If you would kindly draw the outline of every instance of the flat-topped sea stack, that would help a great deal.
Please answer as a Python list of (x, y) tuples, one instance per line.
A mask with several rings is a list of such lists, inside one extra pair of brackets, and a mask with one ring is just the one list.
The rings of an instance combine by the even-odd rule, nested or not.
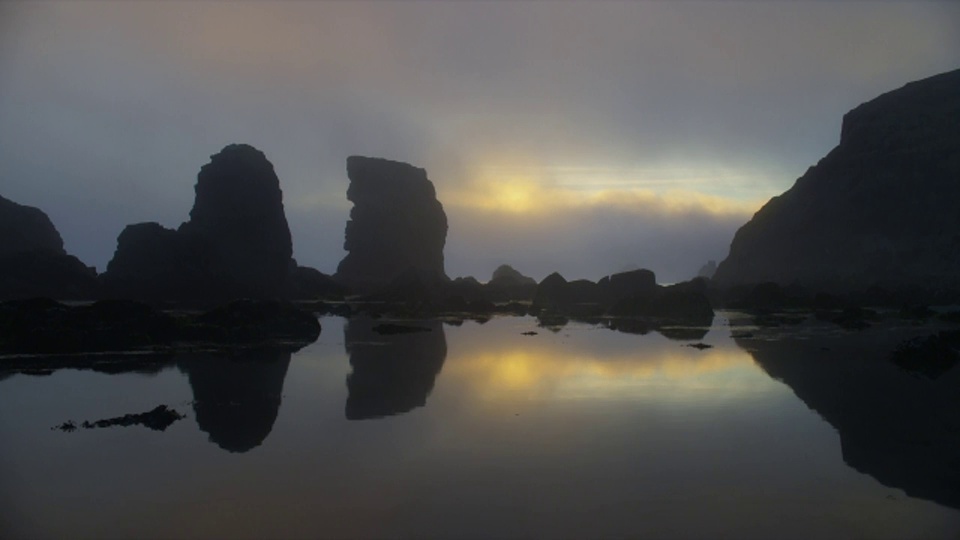
[(284, 296), (289, 289), (288, 280), (295, 266), (292, 256), (292, 241), (284, 211), (280, 186), (272, 165), (261, 151), (249, 145), (233, 144), (226, 147), (201, 168), (195, 190), (196, 196), (190, 219), (175, 230), (165, 228), (156, 223), (142, 223), (128, 226), (119, 236), (117, 249), (103, 277), (105, 288), (109, 296), (151, 301), (216, 302), (237, 298), (276, 298)]
[(62, 238), (46, 213), (37, 208), (19, 204), (0, 196), (0, 299), (27, 298), (40, 296), (68, 300), (83, 300), (95, 298), (98, 294), (98, 284), (95, 270), (84, 265), (80, 260), (64, 251)]
[(722, 287), (770, 282), (832, 292), (854, 292), (872, 287), (925, 297), (926, 302), (944, 299), (960, 291), (960, 97), (960, 69), (908, 84), (855, 108), (844, 116), (839, 145), (808, 171), (787, 192), (770, 200), (735, 236), (728, 256), (718, 267), (712, 280)]
[(347, 193), (347, 199), (354, 203), (346, 227), (344, 248), (348, 253), (340, 263), (335, 276), (337, 281), (359, 291), (371, 291), (384, 287), (406, 271), (413, 269), (419, 274), (446, 281), (443, 252), (447, 230), (447, 217), (425, 170), (405, 163), (376, 158), (352, 156), (347, 159), (347, 172), (350, 183)]

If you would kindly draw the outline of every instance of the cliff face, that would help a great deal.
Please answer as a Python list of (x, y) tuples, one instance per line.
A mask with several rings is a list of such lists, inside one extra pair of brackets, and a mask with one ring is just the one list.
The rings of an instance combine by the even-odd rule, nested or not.
[(95, 271), (65, 252), (61, 236), (47, 215), (39, 209), (18, 204), (0, 196), (0, 300), (17, 298), (48, 297), (59, 299), (81, 300), (97, 298), (99, 289)]
[(189, 220), (175, 230), (167, 229), (153, 222), (127, 226), (119, 237), (117, 249), (103, 277), (108, 295), (144, 300), (217, 301), (240, 297), (273, 298), (286, 294), (290, 275), (294, 267), (291, 236), (284, 212), (279, 181), (272, 166), (263, 153), (251, 146), (236, 144), (226, 147), (201, 168), (195, 188), (196, 198)]
[(873, 285), (900, 290), (960, 289), (960, 173), (960, 69), (914, 82), (857, 107), (844, 116), (839, 145), (801, 177), (789, 191), (772, 199), (735, 235), (728, 257), (718, 267), (713, 279), (721, 286), (766, 282), (793, 283), (833, 291), (861, 290)]
[(354, 205), (346, 226), (344, 249), (349, 252), (339, 265), (335, 277), (342, 283), (362, 289), (382, 287), (408, 269), (413, 268), (419, 272), (445, 280), (443, 252), (447, 230), (447, 220), (442, 205), (436, 198), (434, 186), (427, 177), (426, 171), (408, 164), (383, 159), (353, 156), (347, 159), (347, 171), (350, 184), (346, 196)]

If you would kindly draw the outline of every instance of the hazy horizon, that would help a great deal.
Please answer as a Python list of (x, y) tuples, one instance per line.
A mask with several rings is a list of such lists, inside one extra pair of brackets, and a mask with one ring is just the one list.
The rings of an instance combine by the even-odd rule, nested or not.
[(837, 144), (843, 113), (908, 82), (960, 67), (960, 5), (943, 2), (680, 2), (176, 2), (49, 2), (0, 3), (0, 196), (45, 210), (63, 236), (68, 252), (104, 271), (123, 226), (149, 220), (174, 228), (188, 218), (198, 169), (228, 143), (249, 143), (264, 151), (280, 178), (297, 261), (331, 274), (343, 255), (343, 233), (349, 210), (345, 161), (350, 154), (401, 160), (426, 169), (450, 220), (445, 254), (447, 274), (485, 279), (503, 262), (539, 280), (551, 271), (591, 279), (629, 268), (650, 267), (664, 283), (692, 278), (704, 262), (724, 259), (735, 231), (769, 198), (782, 192)]

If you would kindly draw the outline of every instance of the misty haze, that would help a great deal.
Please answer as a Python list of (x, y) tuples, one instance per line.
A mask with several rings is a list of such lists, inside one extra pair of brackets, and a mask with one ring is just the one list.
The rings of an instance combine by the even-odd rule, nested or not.
[(956, 538), (960, 533), (960, 28), (960, 6), (950, 2), (660, 2), (576, 1), (126, 2), (0, 2), (0, 460), (0, 538)]

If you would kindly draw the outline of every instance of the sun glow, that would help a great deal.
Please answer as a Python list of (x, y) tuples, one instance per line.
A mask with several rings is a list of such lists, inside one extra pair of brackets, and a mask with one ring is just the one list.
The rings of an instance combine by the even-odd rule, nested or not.
[(533, 346), (531, 342), (513, 347), (507, 344), (498, 350), (485, 347), (483, 353), (448, 364), (444, 377), (457, 377), (468, 381), (473, 393), (484, 400), (555, 398), (578, 398), (642, 395), (651, 389), (664, 388), (693, 390), (721, 385), (737, 392), (747, 390), (738, 384), (736, 374), (746, 369), (753, 370), (749, 355), (734, 347), (718, 347), (705, 351), (699, 351), (671, 342), (656, 350), (639, 350), (612, 355), (606, 354), (600, 358), (556, 344)]
[(607, 169), (512, 167), (480, 169), (462, 188), (445, 195), (445, 203), (487, 212), (514, 214), (547, 214), (565, 210), (598, 208), (649, 213), (671, 216), (692, 213), (701, 213), (718, 216), (738, 215), (748, 217), (759, 209), (773, 194), (761, 189), (738, 187), (735, 183), (739, 177), (722, 177), (724, 182), (733, 183), (725, 194), (710, 181), (711, 173), (686, 170), (668, 171), (643, 171)]

